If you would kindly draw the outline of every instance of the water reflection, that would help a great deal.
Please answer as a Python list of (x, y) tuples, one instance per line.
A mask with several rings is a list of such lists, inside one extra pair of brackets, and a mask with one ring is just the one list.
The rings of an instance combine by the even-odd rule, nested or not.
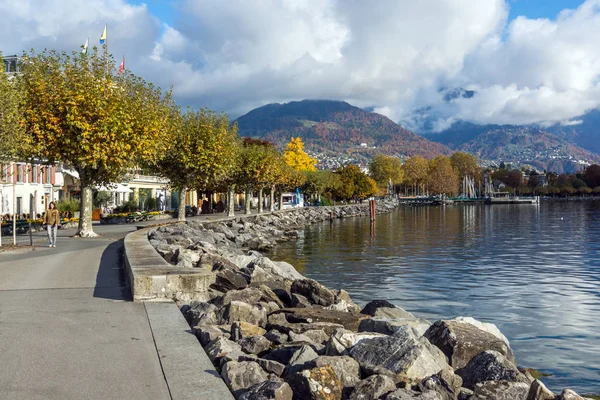
[(324, 223), (307, 228), (298, 241), (287, 243), (275, 249), (273, 256), (298, 266), (302, 273), (331, 287), (345, 287), (359, 303), (375, 298), (387, 298), (420, 316), (433, 320), (467, 314), (484, 321), (495, 323), (510, 339), (521, 365), (539, 368), (554, 375), (544, 381), (555, 390), (570, 386), (581, 392), (600, 392), (600, 287), (600, 202), (580, 203), (544, 203), (539, 206), (522, 205), (425, 207), (407, 207), (390, 214), (376, 217), (376, 235), (372, 232), (368, 218), (358, 218)]

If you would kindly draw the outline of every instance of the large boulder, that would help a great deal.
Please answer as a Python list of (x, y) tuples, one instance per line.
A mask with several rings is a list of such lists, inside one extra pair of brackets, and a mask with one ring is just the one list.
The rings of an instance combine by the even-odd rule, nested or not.
[(240, 301), (231, 301), (230, 303), (221, 308), (219, 313), (221, 324), (231, 324), (237, 321), (241, 321), (264, 327), (267, 321), (267, 312), (266, 308), (260, 305), (253, 305)]
[(460, 319), (436, 321), (426, 332), (424, 336), (433, 344), (443, 351), (448, 358), (451, 366), (455, 369), (464, 368), (477, 355), (487, 350), (494, 350), (505, 356), (507, 360), (516, 365), (515, 357), (506, 339), (500, 333), (496, 334), (497, 328), (491, 324), (484, 324), (471, 318), (460, 318)]
[(296, 269), (290, 264), (286, 262), (277, 262), (273, 261), (266, 257), (255, 258), (252, 262), (252, 264), (260, 267), (270, 274), (274, 275), (279, 278), (289, 280), (301, 280), (306, 278), (303, 275), (296, 271)]
[(247, 391), (243, 392), (238, 398), (238, 400), (293, 400), (293, 393), (291, 388), (288, 383), (272, 380), (268, 380), (250, 387)]
[(332, 367), (337, 375), (340, 379), (344, 388), (353, 387), (360, 381), (360, 367), (357, 361), (348, 356), (320, 356), (309, 363), (309, 368), (322, 367), (328, 365)]
[(390, 376), (397, 382), (403, 382), (409, 384), (416, 384), (426, 377), (433, 375), (448, 367), (444, 354), (424, 338), (419, 336), (410, 327), (405, 327), (397, 331), (394, 335), (363, 340), (350, 349), (350, 355), (359, 362), (363, 371), (368, 374), (381, 374)]
[(217, 324), (216, 307), (212, 304), (205, 302), (192, 301), (189, 305), (186, 305), (181, 308), (181, 310), (189, 325), (192, 326), (200, 325)]
[(230, 327), (227, 325), (197, 325), (192, 328), (192, 331), (199, 340), (203, 347), (212, 341), (220, 337), (230, 338)]
[(546, 386), (540, 381), (536, 379), (531, 385), (529, 392), (527, 396), (527, 400), (554, 400), (556, 396), (555, 396), (553, 392), (546, 388)]
[(237, 342), (245, 353), (259, 355), (269, 350), (273, 343), (263, 336), (259, 335), (242, 338)]
[(341, 325), (345, 328), (351, 330), (356, 331), (361, 321), (367, 317), (361, 314), (318, 308), (286, 308), (277, 312), (284, 314), (287, 321), (291, 323), (309, 323), (320, 322), (333, 323)]
[(223, 337), (219, 337), (208, 344), (205, 350), (210, 359), (214, 365), (220, 365), (222, 360), (225, 361), (237, 360), (241, 356), (246, 355), (242, 350), (240, 345), (234, 342)]
[(298, 294), (305, 297), (313, 304), (323, 306), (329, 306), (335, 304), (336, 297), (334, 292), (318, 282), (311, 279), (297, 279), (292, 283), (291, 292), (293, 294)]
[(271, 329), (273, 330), (268, 331), (264, 336), (269, 340), (274, 343), (279, 345), (280, 344), (286, 343), (288, 342), (289, 336), (285, 333), (283, 333), (275, 329)]
[(308, 346), (310, 346), (305, 343), (290, 342), (283, 344), (279, 345), (262, 356), (262, 358), (270, 360), (274, 360), (281, 363), (285, 365), (289, 364), (291, 359), (296, 355), (298, 351)]
[(382, 338), (388, 335), (366, 332), (360, 333), (354, 332), (341, 328), (340, 328), (335, 331), (326, 344), (325, 353), (330, 356), (345, 355), (349, 354), (350, 349), (360, 342), (364, 340), (375, 338)]
[(312, 347), (305, 345), (295, 351), (290, 359), (286, 368), (285, 375), (290, 375), (299, 372), (304, 369), (306, 369), (310, 362), (316, 359), (318, 355)]
[(394, 319), (399, 318), (404, 319), (408, 318), (413, 319), (415, 318), (413, 314), (402, 309), (385, 300), (373, 300), (365, 305), (360, 312), (363, 314), (370, 315), (371, 317), (380, 318)]
[(232, 340), (237, 341), (243, 338), (260, 335), (264, 335), (267, 331), (259, 326), (243, 321), (237, 321), (232, 323), (230, 332)]
[(559, 400), (585, 400), (585, 398), (578, 395), (577, 393), (570, 389), (564, 389), (561, 393), (556, 399)]
[(341, 400), (343, 387), (339, 378), (331, 366), (325, 366), (311, 369), (306, 369), (287, 378), (287, 382), (289, 383), (294, 393), (293, 400)]
[(237, 395), (245, 389), (247, 389), (254, 385), (262, 382), (268, 380), (268, 375), (256, 362), (250, 361), (244, 361), (240, 362), (234, 361), (228, 361), (223, 367), (221, 373), (223, 379), (233, 393)]
[(507, 360), (503, 355), (496, 351), (491, 350), (487, 350), (473, 357), (466, 367), (456, 370), (456, 373), (463, 379), (463, 386), (473, 390), (476, 384), (485, 381), (498, 381), (500, 380), (514, 382), (521, 382), (528, 383), (526, 377), (518, 371), (514, 364)]
[(460, 376), (456, 375), (451, 368), (446, 368), (438, 373), (422, 380), (417, 386), (420, 391), (424, 393), (427, 392), (434, 392), (438, 393), (440, 398), (444, 400), (456, 400), (459, 396), (462, 384), (462, 380)]
[(268, 360), (258, 357), (254, 355), (249, 354), (247, 355), (243, 355), (238, 357), (237, 361), (252, 361), (258, 363), (266, 372), (271, 373), (277, 376), (281, 376), (285, 369), (285, 365), (273, 360)]
[(396, 390), (396, 386), (394, 382), (390, 377), (382, 375), (373, 375), (357, 383), (348, 400), (365, 400), (378, 399), (382, 396), (395, 390)]
[(212, 288), (225, 292), (232, 290), (237, 290), (246, 288), (248, 285), (248, 281), (246, 275), (239, 271), (234, 270), (227, 268), (222, 267), (218, 267), (212, 271), (216, 274), (215, 283), (211, 284)]
[(249, 304), (253, 304), (258, 303), (262, 296), (262, 292), (256, 288), (249, 287), (239, 290), (231, 290), (227, 291), (224, 295), (216, 298), (211, 301), (217, 307), (221, 307), (230, 303), (233, 301), (241, 301)]
[(526, 400), (530, 389), (530, 384), (520, 382), (498, 381), (487, 381), (476, 384), (472, 395), (469, 400)]
[[(394, 319), (382, 318), (369, 318), (361, 320), (358, 329), (359, 332), (376, 332), (391, 335), (404, 326), (410, 326), (422, 336), (427, 330), (431, 326), (431, 322), (424, 319), (412, 317), (414, 318), (398, 318)], [(382, 310), (383, 308), (378, 309)]]
[(407, 389), (402, 388), (394, 391), (389, 394), (382, 399), (387, 400), (443, 400), (439, 393), (432, 391), (422, 392), (418, 392)]
[(287, 334), (291, 331), (295, 333), (303, 333), (310, 330), (323, 330), (326, 334), (331, 335), (336, 329), (343, 328), (341, 324), (326, 322), (299, 323), (293, 323), (288, 321), (285, 313), (276, 312), (268, 316), (268, 322), (266, 328), (269, 330), (274, 329)]

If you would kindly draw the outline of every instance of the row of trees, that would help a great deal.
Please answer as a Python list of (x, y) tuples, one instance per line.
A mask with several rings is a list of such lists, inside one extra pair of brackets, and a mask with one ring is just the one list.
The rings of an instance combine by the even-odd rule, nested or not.
[(395, 157), (379, 154), (374, 157), (369, 165), (369, 172), (377, 184), (380, 194), (385, 193), (391, 185), (408, 194), (418, 195), (423, 193), (455, 195), (459, 192), (460, 183), (465, 176), (473, 177), (477, 182), (481, 180), (482, 173), (476, 159), (473, 155), (462, 152), (456, 152), (451, 157), (441, 156), (428, 160), (419, 156), (410, 157), (402, 164), (401, 160)]

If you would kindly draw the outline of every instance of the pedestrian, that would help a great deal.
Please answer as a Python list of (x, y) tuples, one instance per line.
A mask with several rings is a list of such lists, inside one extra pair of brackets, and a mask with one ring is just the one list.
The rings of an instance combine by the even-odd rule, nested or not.
[(60, 225), (60, 215), (58, 211), (54, 202), (50, 202), (47, 210), (44, 215), (44, 223), (47, 227), (48, 236), (49, 240), (49, 247), (56, 247), (57, 230)]

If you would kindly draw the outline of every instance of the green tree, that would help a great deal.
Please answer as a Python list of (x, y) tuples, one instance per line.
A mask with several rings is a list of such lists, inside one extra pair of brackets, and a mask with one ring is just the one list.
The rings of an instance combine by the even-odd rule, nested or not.
[(459, 182), (458, 173), (452, 165), (450, 158), (443, 156), (438, 156), (429, 162), (427, 186), (428, 190), (433, 194), (445, 194), (450, 196), (458, 194)]
[(50, 162), (63, 161), (79, 172), (82, 195), (80, 219), (77, 235), (84, 237), (95, 236), (92, 227), (92, 187), (96, 185), (106, 185), (119, 180), (127, 170), (143, 160), (152, 159), (163, 150), (165, 142), (164, 137), (172, 102), (169, 92), (165, 95), (158, 89), (127, 71), (117, 76), (112, 74), (115, 59), (95, 49), (91, 55), (75, 52), (71, 55), (54, 51), (32, 52), (26, 56), (27, 62), (22, 62), (22, 73), (16, 76), (15, 81), (22, 94), (21, 105), (23, 112), (22, 122), (26, 132), (24, 144), (33, 156)]
[(584, 179), (588, 187), (593, 188), (600, 186), (600, 165), (595, 164), (588, 166), (585, 170), (584, 175)]
[(404, 172), (401, 160), (398, 158), (381, 154), (376, 154), (369, 164), (369, 172), (371, 176), (377, 184), (379, 188), (385, 189), (389, 187), (391, 181), (392, 184), (400, 184), (404, 177)]
[(301, 138), (297, 137), (298, 138), (292, 138), (288, 144), (284, 152), (284, 159), (287, 165), (294, 169), (298, 171), (316, 171), (316, 166), (317, 160), (309, 156), (304, 150), (304, 144)]

